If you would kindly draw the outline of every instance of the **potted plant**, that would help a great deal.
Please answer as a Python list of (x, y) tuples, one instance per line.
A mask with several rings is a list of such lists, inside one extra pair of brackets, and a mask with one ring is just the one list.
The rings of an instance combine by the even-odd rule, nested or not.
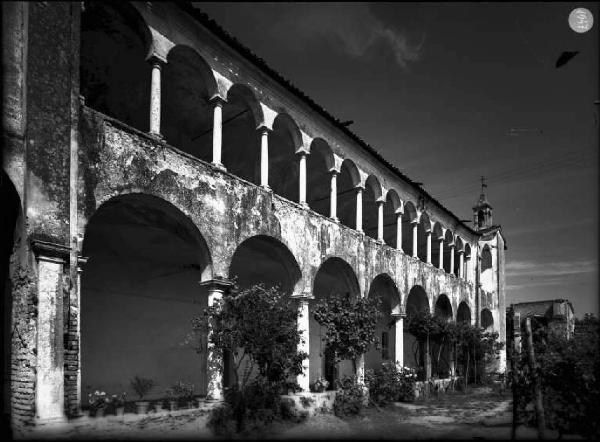
[(144, 397), (147, 395), (154, 385), (153, 379), (143, 378), (136, 375), (131, 381), (131, 386), (138, 396), (140, 400), (135, 402), (137, 414), (146, 414), (148, 410), (149, 406), (149, 401), (143, 401)]
[(193, 401), (194, 389), (194, 385), (181, 380), (172, 386), (173, 391), (176, 397), (183, 401), (185, 403), (187, 403), (188, 408), (194, 408)]
[(329, 385), (329, 382), (325, 379), (321, 377), (319, 377), (319, 378), (310, 384), (309, 383), (309, 388), (311, 392), (315, 392), (319, 393), (325, 391)]
[(174, 388), (168, 388), (164, 391), (167, 397), (168, 405), (170, 411), (173, 411), (177, 409), (177, 397), (173, 389)]
[(163, 400), (161, 399), (155, 402), (154, 403), (154, 408), (156, 413), (158, 413), (162, 411), (163, 409)]
[(119, 395), (112, 395), (111, 403), (114, 408), (115, 415), (118, 416), (123, 416), (124, 414), (125, 405), (126, 397), (126, 392), (124, 392)]
[(90, 409), (96, 417), (103, 417), (106, 408), (108, 404), (108, 399), (106, 393), (102, 391), (97, 390), (93, 393), (89, 393), (89, 399)]

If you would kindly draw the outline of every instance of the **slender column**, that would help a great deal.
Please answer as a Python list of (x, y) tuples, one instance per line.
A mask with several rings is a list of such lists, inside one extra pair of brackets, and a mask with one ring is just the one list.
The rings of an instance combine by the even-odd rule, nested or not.
[(411, 224), (413, 224), (412, 233), (412, 255), (413, 259), (418, 257), (417, 253), (418, 249), (418, 242), (417, 237), (418, 231), (417, 222), (415, 221)]
[(402, 213), (397, 213), (396, 226), (396, 237), (397, 235), (396, 242), (396, 246), (397, 250), (401, 250), (402, 252)]
[(431, 264), (431, 231), (427, 232), (426, 233), (427, 246), (426, 255), (426, 262), (429, 264)]
[(377, 201), (378, 211), (378, 221), (377, 240), (383, 242), (384, 240), (384, 205), (385, 201)]
[(307, 206), (306, 197), (307, 190), (306, 185), (307, 187), (306, 170), (306, 158), (307, 156), (306, 152), (300, 152), (299, 167), (299, 203), (304, 206)]
[(339, 173), (335, 170), (331, 170), (330, 199), (330, 215), (331, 219), (335, 221), (339, 221), (337, 217), (337, 173)]
[(361, 187), (356, 187), (356, 230), (359, 232), (363, 233), (362, 224), (362, 217), (363, 219), (362, 212), (363, 207), (362, 202), (362, 196), (363, 188)]
[(35, 407), (36, 418), (37, 422), (60, 421), (65, 420), (64, 401), (64, 363), (63, 322), (63, 292), (62, 283), (64, 259), (40, 254), (36, 257), (38, 262), (37, 309), (37, 344)]
[[(223, 400), (223, 372), (224, 364), (222, 351), (217, 350), (211, 342), (212, 330), (209, 326), (207, 341), (207, 362), (206, 366), (207, 374), (207, 387), (206, 396), (207, 400), (218, 401)], [(208, 288), (208, 306), (211, 307), (216, 305), (218, 301), (222, 299), (224, 294), (228, 288), (232, 286), (231, 282), (224, 280), (208, 280), (210, 281), (201, 282), (200, 285)]]
[(451, 244), (450, 249), (450, 274), (454, 274), (454, 262), (455, 258), (454, 257), (455, 249), (455, 245), (453, 244)]
[(161, 72), (163, 61), (153, 55), (149, 60), (152, 66), (151, 79), (150, 110), (150, 117), (149, 130), (150, 134), (161, 137), (160, 131), (161, 113)]
[(269, 129), (263, 126), (261, 129), (261, 186), (268, 189), (269, 187), (268, 180), (269, 176), (269, 172), (268, 167), (269, 167), (268, 160), (269, 156), (268, 145), (268, 137)]
[(81, 386), (81, 332), (81, 281), (82, 265), (86, 265), (88, 258), (86, 257), (78, 257), (77, 276), (77, 324), (76, 331), (78, 338), (78, 355), (77, 359), (78, 363), (77, 367), (77, 391), (76, 395), (77, 401), (77, 408), (74, 413), (78, 416), (82, 415), (81, 407), (82, 403)]
[(439, 241), (439, 269), (443, 270), (444, 268), (444, 260), (443, 256), (444, 246), (444, 241), (442, 237)]
[(459, 272), (458, 276), (461, 278), (465, 277), (464, 276), (464, 252), (465, 251), (461, 250), (457, 253), (459, 253), (459, 269), (458, 267)]
[(359, 384), (364, 384), (365, 364), (365, 357), (364, 353), (359, 355), (356, 358), (356, 373), (357, 379)]
[(403, 340), (404, 314), (394, 314), (392, 315), (395, 319), (395, 351), (394, 355), (395, 359), (395, 362), (401, 366), (404, 366), (404, 351)]
[(220, 168), (224, 168), (222, 161), (222, 110), (224, 102), (220, 97), (215, 97), (212, 102), (213, 102), (213, 141), (212, 164)]
[(299, 316), (297, 322), (298, 331), (301, 333), (301, 341), (298, 347), (298, 351), (306, 353), (307, 357), (302, 361), (302, 374), (297, 376), (297, 382), (303, 391), (309, 391), (309, 385), (310, 361), (308, 356), (310, 352), (310, 348), (309, 303), (309, 297), (298, 298)]

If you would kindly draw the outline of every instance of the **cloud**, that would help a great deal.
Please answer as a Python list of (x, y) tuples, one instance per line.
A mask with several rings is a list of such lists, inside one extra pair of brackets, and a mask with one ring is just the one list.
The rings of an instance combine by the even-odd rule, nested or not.
[(594, 272), (598, 272), (598, 262), (594, 260), (581, 260), (577, 261), (574, 260), (570, 261), (549, 262), (529, 261), (509, 261), (506, 265), (506, 275), (510, 278), (527, 277), (531, 278), (542, 277), (556, 277), (581, 274)]
[(410, 44), (405, 34), (388, 26), (375, 16), (367, 3), (353, 3), (349, 4), (337, 3), (302, 3), (300, 4), (287, 4), (279, 23), (275, 26), (277, 34), (282, 37), (287, 36), (299, 44), (309, 41), (320, 43), (324, 40), (332, 47), (354, 58), (365, 58), (371, 55), (373, 49), (380, 45), (385, 45), (392, 53), (397, 64), (402, 68), (406, 68), (409, 62), (413, 62), (419, 59), (425, 38), (417, 45)]

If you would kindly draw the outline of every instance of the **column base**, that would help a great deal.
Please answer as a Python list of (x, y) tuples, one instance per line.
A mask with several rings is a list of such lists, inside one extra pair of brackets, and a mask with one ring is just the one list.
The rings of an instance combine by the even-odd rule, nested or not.
[(149, 132), (148, 134), (153, 138), (159, 141), (164, 142), (166, 141), (166, 138), (161, 133)]
[(212, 166), (222, 171), (227, 171), (226, 167), (221, 163), (217, 163), (211, 162)]
[(331, 218), (330, 216), (330, 220), (336, 223), (340, 223), (340, 221), (338, 217), (335, 217)]
[(261, 188), (269, 192), (272, 192), (272, 188), (267, 184), (268, 185), (260, 185)]
[(300, 202), (299, 204), (301, 205), (303, 209), (310, 209), (310, 207), (307, 202)]

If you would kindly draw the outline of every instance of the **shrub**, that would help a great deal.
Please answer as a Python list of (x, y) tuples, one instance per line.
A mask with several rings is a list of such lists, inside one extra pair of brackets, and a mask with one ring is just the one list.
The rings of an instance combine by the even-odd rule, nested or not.
[(336, 395), (334, 403), (334, 412), (336, 416), (341, 417), (360, 414), (364, 406), (366, 397), (365, 386), (358, 383), (356, 375), (352, 375), (350, 376), (346, 376), (340, 380), (336, 380)]
[(321, 377), (309, 384), (309, 388), (311, 392), (322, 392), (326, 390), (329, 385), (329, 381)]
[(415, 385), (417, 378), (417, 374), (415, 370), (408, 367), (404, 367), (392, 362), (384, 362), (381, 369), (375, 371), (371, 370), (366, 370), (365, 382), (369, 390), (369, 395), (372, 401), (378, 405), (384, 405), (389, 402), (402, 401), (414, 401)]

